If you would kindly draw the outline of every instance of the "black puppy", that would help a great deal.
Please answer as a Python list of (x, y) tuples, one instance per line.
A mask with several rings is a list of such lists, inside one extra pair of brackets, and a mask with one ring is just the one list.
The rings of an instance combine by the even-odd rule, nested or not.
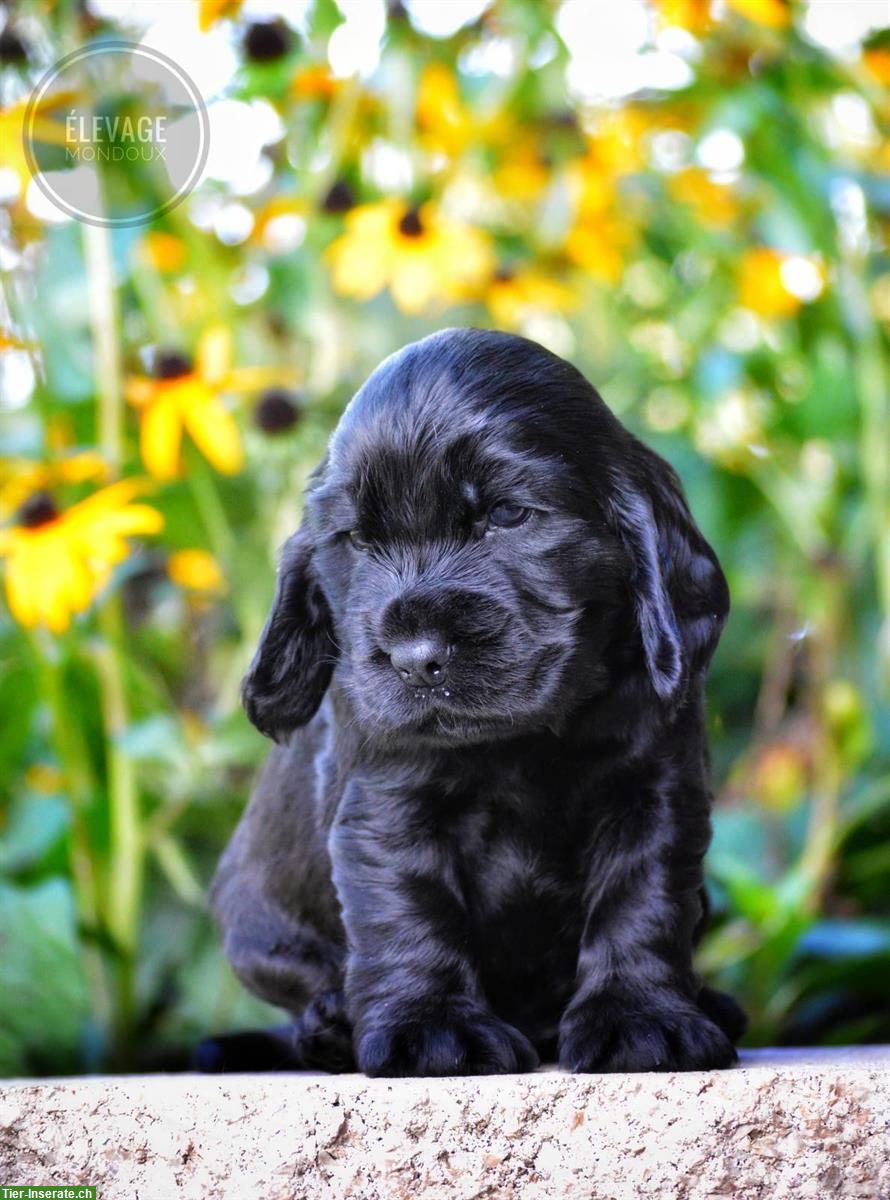
[(205, 1046), (205, 1066), (358, 1068), (372, 1075), (432, 1075), (523, 1071), (554, 1057), (570, 1071), (701, 1069), (732, 1065), (745, 1017), (731, 999), (702, 986), (692, 966), (693, 947), (706, 919), (701, 864), (711, 833), (703, 680), (729, 608), (727, 586), (716, 557), (693, 522), (672, 468), (626, 431), (576, 369), (528, 340), (465, 328), (445, 331), (402, 350), (379, 367), (349, 405), (307, 493), (305, 520), (283, 551), (276, 597), (242, 693), (250, 720), (281, 745), (274, 750), (213, 884), (213, 904), (233, 967), (249, 989), (295, 1016), (289, 1036), (245, 1035)]

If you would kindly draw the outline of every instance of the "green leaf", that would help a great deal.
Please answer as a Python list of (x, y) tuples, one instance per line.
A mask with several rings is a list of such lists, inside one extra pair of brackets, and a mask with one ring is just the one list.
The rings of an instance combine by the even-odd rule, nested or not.
[(63, 835), (70, 822), (70, 813), (67, 805), (61, 797), (24, 794), (16, 799), (10, 807), (0, 841), (0, 871), (9, 874), (34, 867)]
[(24, 1070), (27, 1065), (31, 1070), (76, 1068), (88, 1021), (87, 992), (76, 930), (75, 908), (70, 885), (62, 878), (54, 878), (32, 887), (22, 888), (0, 883), (0, 953), (4, 1000), (0, 1012), (0, 1073), (7, 1074)]

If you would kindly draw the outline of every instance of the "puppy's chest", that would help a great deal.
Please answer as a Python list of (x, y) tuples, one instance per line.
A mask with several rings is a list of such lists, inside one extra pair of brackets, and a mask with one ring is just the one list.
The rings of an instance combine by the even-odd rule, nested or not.
[(560, 808), (552, 794), (538, 794), (527, 786), (520, 792), (514, 787), (506, 797), (495, 794), (482, 800), (455, 828), (451, 843), (454, 862), (481, 956), (497, 971), (515, 972), (519, 961), (538, 963), (576, 952), (582, 887), (583, 831), (573, 818), (570, 804)]

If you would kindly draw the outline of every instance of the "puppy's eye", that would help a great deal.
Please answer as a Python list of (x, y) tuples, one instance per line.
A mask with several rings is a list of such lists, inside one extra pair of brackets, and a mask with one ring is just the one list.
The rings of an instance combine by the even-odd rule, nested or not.
[(531, 514), (531, 510), (518, 505), (507, 502), (503, 502), (493, 506), (490, 510), (488, 516), (490, 526), (501, 528), (514, 528), (523, 524)]
[(352, 546), (357, 550), (364, 551), (370, 549), (370, 543), (362, 537), (361, 533), (357, 530), (353, 529), (346, 532), (346, 537)]

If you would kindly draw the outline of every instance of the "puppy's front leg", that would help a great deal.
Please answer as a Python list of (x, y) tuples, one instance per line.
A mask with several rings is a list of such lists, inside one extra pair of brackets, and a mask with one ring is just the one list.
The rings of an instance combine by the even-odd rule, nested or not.
[(448, 844), (432, 830), (422, 797), (372, 794), (353, 782), (344, 794), (329, 840), (335, 886), (341, 904), (348, 946), (345, 990), (358, 1067), (368, 1075), (403, 1076), (508, 1073), (534, 1069), (538, 1058), (530, 1042), (516, 1029), (497, 1018), (488, 1007), (478, 981), (465, 907)]
[(694, 932), (700, 913), (701, 860), (707, 841), (707, 797), (698, 797), (699, 819), (678, 827), (667, 810), (650, 801), (628, 806), (622, 819), (599, 831), (590, 853), (585, 894), (586, 918), (580, 946), (576, 991), (563, 1016), (559, 1036), (559, 1063), (574, 1072), (699, 1070), (730, 1067), (737, 1058), (730, 1039), (695, 1003), (700, 986), (692, 966)]

